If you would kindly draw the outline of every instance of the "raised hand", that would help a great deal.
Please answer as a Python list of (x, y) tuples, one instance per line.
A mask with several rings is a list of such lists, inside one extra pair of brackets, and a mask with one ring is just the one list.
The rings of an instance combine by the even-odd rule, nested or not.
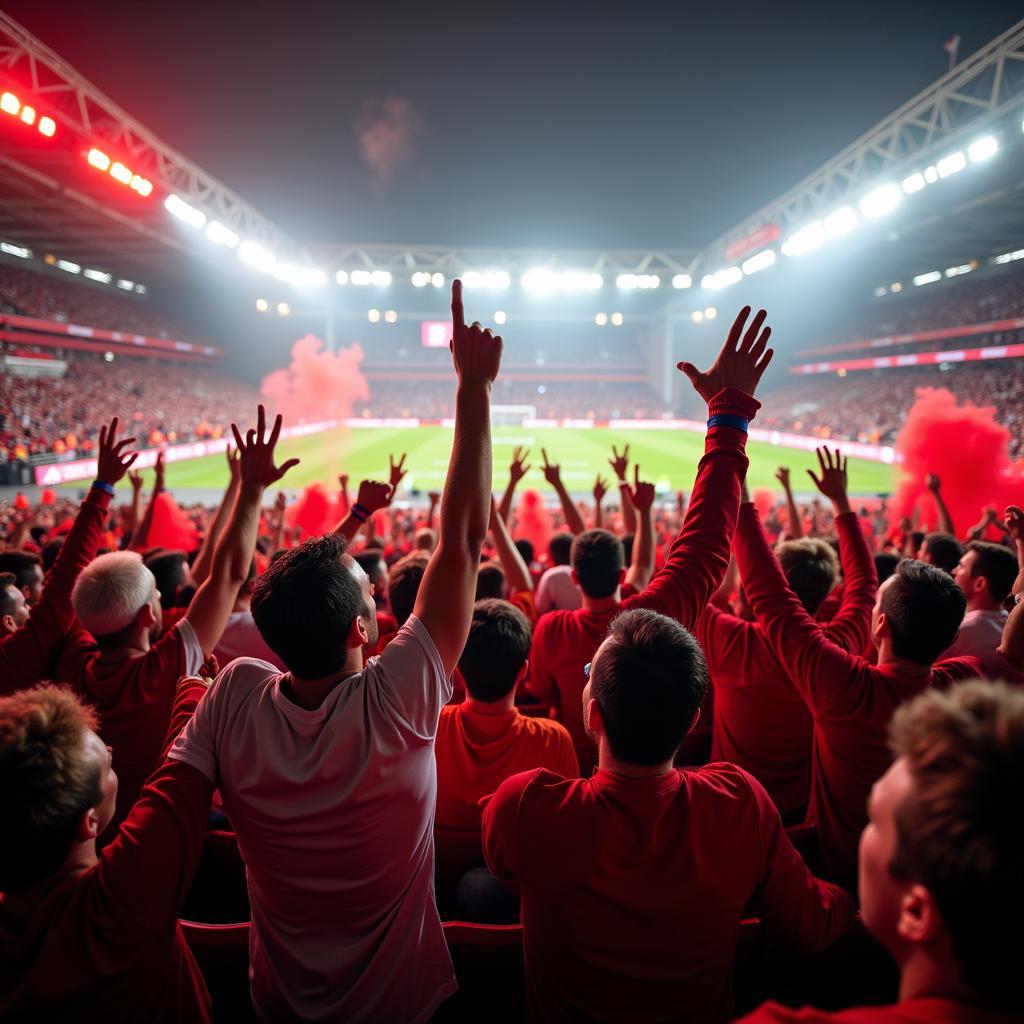
[(560, 474), (560, 466), (549, 462), (546, 450), (542, 448), (542, 456), (544, 463), (542, 470), (546, 481), (553, 486), (557, 488), (561, 483)]
[(279, 515), (283, 515), (287, 507), (287, 495), (283, 492), (279, 492), (276, 498), (274, 507)]
[(164, 489), (165, 471), (165, 452), (161, 449), (158, 453), (154, 467), (155, 479), (155, 486), (158, 491)]
[(115, 415), (108, 426), (101, 427), (99, 434), (97, 480), (112, 486), (117, 484), (126, 474), (137, 458), (138, 452), (123, 452), (124, 448), (134, 442), (136, 438), (130, 437), (117, 442), (118, 419)]
[(282, 415), (277, 415), (269, 437), (266, 433), (266, 416), (264, 407), (261, 403), (258, 407), (257, 429), (249, 429), (244, 440), (235, 422), (230, 425), (238, 448), (240, 464), (240, 478), (243, 485), (265, 488), (277, 482), (292, 468), (301, 462), (298, 458), (290, 459), (278, 468), (274, 461), (275, 448), (279, 437), (282, 425)]
[(501, 335), (494, 335), (489, 328), (485, 330), (477, 320), (467, 327), (465, 323), (461, 280), (455, 279), (452, 283), (452, 300), (451, 304), (453, 335), (450, 347), (460, 384), (477, 384), (490, 385), (496, 377), (499, 369), (503, 345)]
[(1024, 542), (1024, 511), (1019, 507), (1015, 505), (1011, 505), (1006, 508), (1003, 521), (1007, 532), (1014, 541), (1019, 544)]
[(628, 465), (629, 445), (626, 443), (621, 454), (618, 453), (617, 447), (613, 445), (613, 458), (608, 461), (618, 481), (625, 481)]
[(513, 453), (513, 457), (510, 467), (510, 483), (517, 484), (528, 472), (530, 467), (525, 463), (530, 454), (529, 450), (524, 450), (522, 446), (516, 446)]
[(790, 471), (788, 467), (779, 467), (776, 473), (776, 478), (785, 491), (790, 491)]
[(135, 470), (128, 472), (127, 476), (134, 492), (140, 492), (143, 486), (143, 477), (140, 471)]
[(656, 497), (655, 484), (641, 481), (639, 477), (639, 466), (634, 464), (634, 485), (629, 488), (631, 501), (638, 512), (645, 512), (652, 507)]
[(717, 358), (709, 370), (701, 372), (690, 362), (680, 362), (677, 368), (687, 375), (695, 389), (708, 404), (724, 388), (733, 387), (752, 396), (760, 379), (775, 353), (766, 345), (771, 334), (771, 327), (761, 329), (767, 314), (763, 309), (757, 313), (744, 335), (743, 329), (751, 310), (747, 305), (739, 313)]
[(390, 486), (392, 490), (392, 495), (396, 493), (399, 485), (406, 474), (407, 470), (404, 468), (407, 455), (403, 454), (396, 465), (393, 455), (389, 455), (389, 472)]
[(836, 506), (847, 505), (847, 459), (842, 458), (840, 450), (836, 448), (834, 455), (827, 446), (816, 449), (821, 473), (821, 477), (816, 476), (812, 470), (807, 471), (818, 490)]
[(607, 493), (607, 484), (599, 474), (596, 478), (593, 490), (593, 495), (596, 502), (600, 503)]
[(348, 487), (349, 477), (347, 474), (342, 474), (338, 476), (339, 485), (343, 492), (347, 492)]
[(429, 502), (432, 507), (436, 506), (440, 501), (441, 496), (440, 492), (432, 491), (428, 493)]
[(240, 478), (240, 454), (238, 450), (229, 444), (225, 451), (226, 460), (228, 465), (231, 483), (237, 482)]
[(936, 494), (941, 490), (941, 481), (937, 474), (932, 473), (926, 474), (925, 483), (927, 488), (931, 493)]
[(369, 513), (373, 513), (388, 506), (393, 498), (393, 489), (390, 484), (378, 481), (363, 480), (359, 485), (356, 502), (359, 505)]

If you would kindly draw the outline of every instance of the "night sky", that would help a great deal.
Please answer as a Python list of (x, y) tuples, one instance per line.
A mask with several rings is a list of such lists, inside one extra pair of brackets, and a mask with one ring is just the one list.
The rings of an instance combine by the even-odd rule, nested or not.
[(760, 3), (616, 2), (575, 3), (347, 2), (151, 2), (0, 0), (1, 6), (161, 137), (246, 197), (296, 239), (545, 247), (700, 247), (764, 202), (788, 188), (947, 70), (943, 40), (959, 31), (961, 60), (1016, 22), (1023, 10), (1017, 2)]

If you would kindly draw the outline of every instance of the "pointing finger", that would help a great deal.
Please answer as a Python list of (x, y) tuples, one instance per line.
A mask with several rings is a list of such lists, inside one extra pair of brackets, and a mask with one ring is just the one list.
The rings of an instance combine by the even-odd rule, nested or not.
[(453, 329), (465, 328), (464, 311), (462, 289), (462, 281), (456, 278), (452, 283), (452, 297), (451, 306)]

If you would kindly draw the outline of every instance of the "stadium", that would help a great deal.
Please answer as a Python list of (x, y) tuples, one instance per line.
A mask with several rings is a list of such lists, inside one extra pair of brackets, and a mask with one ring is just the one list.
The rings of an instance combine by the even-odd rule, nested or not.
[[(398, 213), (448, 190), (429, 136), (464, 116), (468, 149), (448, 156), (484, 178), (516, 116), (486, 120), (464, 82), (429, 116), (385, 80), (358, 111), (351, 143), (372, 215), (327, 203), (331, 99), (312, 89), (304, 111), (270, 72), (235, 124), (215, 84), (219, 70), (273, 63), (300, 31), (271, 15), (238, 42), (245, 59), (198, 38), (196, 91), (153, 88), (151, 124), (137, 120), (128, 72), (95, 85), (80, 60), (103, 67), (67, 23), (0, 8), (0, 522), (1, 792), (18, 793), (21, 836), (58, 811), (3, 766), (26, 722), (71, 720), (112, 751), (122, 786), (105, 819), (91, 803), (0, 861), (0, 1019), (40, 1019), (130, 996), (115, 1020), (577, 1020), (823, 1021), (863, 1000), (872, 1010), (836, 1020), (1010, 1022), (1024, 1005), (996, 971), (1022, 953), (1019, 918), (962, 964), (962, 947), (981, 921), (947, 894), (960, 890), (1023, 914), (1024, 846), (969, 804), (991, 781), (979, 746), (961, 758), (980, 778), (957, 805), (981, 838), (963, 857), (1002, 867), (956, 872), (934, 854), (961, 825), (944, 818), (910, 855), (917, 819), (900, 819), (901, 869), (938, 899), (944, 947), (878, 926), (855, 847), (896, 755), (918, 781), (957, 760), (924, 764), (927, 691), (949, 691), (947, 742), (973, 713), (1011, 781), (1022, 782), (1024, 630), (1016, 618), (1024, 561), (1024, 190), (1024, 23), (993, 4), (967, 42), (948, 37), (929, 83), (910, 74), (873, 84), (869, 59), (849, 87), (892, 111), (869, 122), (836, 115), (826, 137), (847, 140), (821, 163), (810, 143), (785, 163), (788, 185), (766, 201), (756, 155), (788, 118), (748, 93), (719, 95), (714, 131), (749, 139), (750, 166), (728, 169), (709, 135), (687, 143), (707, 164), (652, 163), (647, 181), (626, 180), (614, 157), (594, 153), (597, 208), (574, 233), (574, 197), (547, 207), (526, 164), (551, 174), (588, 146), (582, 126), (543, 118), (585, 79), (583, 44), (557, 75), (544, 60), (512, 102), (535, 107), (537, 139), (467, 200), (464, 224), (438, 199), (436, 236), (403, 243)], [(87, 874), (145, 824), (135, 811), (185, 768), (216, 785), (175, 797), (154, 887), (175, 895), (168, 926), (182, 988), (154, 981), (164, 1016), (143, 1013), (145, 984), (91, 921), (84, 967), (58, 944), (32, 955), (11, 936), (38, 918), (30, 851), (73, 833)], [(742, 871), (732, 845), (673, 866), (631, 832), (687, 845), (691, 829), (648, 817), (588, 819), (581, 807), (628, 805), (628, 785), (543, 820), (550, 792), (508, 789), (525, 769), (637, 782), (663, 762), (674, 776), (725, 768), (755, 780), (754, 825), (695, 800), (682, 818), (735, 830), (736, 846), (776, 851)], [(310, 877), (364, 834), (366, 889), (338, 892), (321, 878), (325, 906), (353, 913), (353, 934), (315, 927), (317, 886), (274, 889), (287, 847), (271, 836), (274, 813), (305, 838), (295, 856)], [(500, 733), (463, 723), (473, 755), (432, 752), (453, 706), (517, 716), (499, 735), (566, 747), (569, 766), (511, 758), (502, 774), (484, 764)], [(448, 695), (418, 719), (395, 695), (305, 748), (310, 723), (354, 675), (390, 694), (391, 671)], [(723, 889), (762, 872), (724, 912), (706, 894), (679, 896), (710, 933), (707, 956), (655, 912), (665, 878), (722, 864)], [(227, 690), (243, 691), (256, 658), (306, 718), (259, 737)], [(642, 115), (647, 96), (625, 85), (607, 136), (649, 140), (656, 155), (675, 128)], [(448, 52), (416, 13), (379, 66), (396, 76), (405, 42), (439, 68)], [(260, 201), (229, 174), (232, 135), (262, 139)], [(372, 11), (345, 27), (339, 10), (298, 51), (385, 31)], [(668, 680), (687, 677), (700, 693), (674, 746), (649, 750), (681, 705)], [(630, 672), (643, 674), (645, 743), (623, 741), (632, 699), (614, 688)], [(411, 855), (368, 810), (394, 800), (419, 845)], [(173, 732), (192, 677), (217, 679), (184, 734)], [(498, 334), (503, 342), (481, 411), (464, 397)], [(345, 640), (339, 662), (311, 654), (306, 628), (333, 629)], [(302, 802), (299, 780), (344, 779), (344, 799)], [(593, 12), (594, 24), (631, 39), (642, 12)], [(441, 641), (428, 620), (427, 590), (463, 631)], [(346, 236), (391, 204), (397, 212), (374, 243)], [(308, 775), (270, 756), (259, 775), (264, 740), (308, 757)], [(661, 188), (674, 189), (706, 219), (682, 229)], [(647, 90), (672, 93), (682, 74), (652, 58)], [(632, 232), (606, 212), (618, 199), (652, 218)], [(848, 749), (826, 735), (829, 715), (865, 731)], [(544, 843), (591, 874), (532, 864)], [(744, 190), (722, 215), (710, 197), (743, 171)], [(904, 995), (914, 953), (930, 964), (919, 998)], [(332, 742), (362, 751), (360, 762), (314, 762)], [(444, 802), (478, 770), (471, 813)], [(652, 927), (671, 954), (698, 967), (667, 966), (647, 943)], [(353, 593), (325, 566), (333, 558), (367, 586)], [(67, 991), (49, 992), (35, 978), (68, 968)], [(137, 603), (128, 619), (101, 605), (114, 592)], [(793, 90), (829, 76), (821, 53)], [(191, 119), (218, 142), (190, 151)], [(57, 789), (73, 795), (89, 786), (67, 768)], [(487, 45), (484, 14), (459, 43)], [(850, 694), (833, 699), (824, 681), (850, 676)], [(202, 828), (186, 836), (188, 799), (198, 804)], [(108, 584), (98, 578), (103, 559), (125, 557)], [(582, 835), (601, 853), (592, 864), (572, 844)], [(561, 948), (572, 951), (564, 977), (549, 966)], [(357, 968), (326, 953), (349, 942)], [(709, 788), (747, 790), (726, 771)], [(478, 677), (508, 678), (498, 700)], [(121, 995), (105, 973), (135, 977)], [(130, 435), (132, 460), (112, 447)]]

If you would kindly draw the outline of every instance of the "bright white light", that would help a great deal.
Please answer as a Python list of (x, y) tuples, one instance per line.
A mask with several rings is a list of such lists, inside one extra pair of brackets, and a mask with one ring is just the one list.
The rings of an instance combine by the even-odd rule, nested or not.
[(421, 288), (427, 285), (430, 281), (430, 274), (423, 272), (414, 272), (411, 277), (411, 282), (414, 287)]
[(56, 124), (53, 118), (45, 116), (39, 119), (38, 131), (46, 137), (54, 137), (56, 130)]
[(109, 363), (114, 361), (115, 359), (114, 353), (110, 351), (106, 351), (104, 354), (104, 361)]
[(384, 314), (384, 318), (387, 323), (392, 324), (396, 323), (398, 319), (398, 313), (394, 310), (387, 310)]
[(752, 256), (742, 263), (742, 273), (748, 276), (773, 266), (776, 261), (776, 254), (774, 250), (766, 249)]
[(89, 150), (87, 156), (87, 160), (90, 165), (102, 171), (108, 171), (111, 162), (109, 157), (103, 152), (95, 148)]
[(915, 172), (903, 180), (902, 185), (903, 192), (909, 195), (922, 190), (926, 187), (926, 181), (924, 175), (919, 172)]
[(902, 291), (902, 284), (899, 282), (895, 282), (890, 285), (890, 289), (889, 289), (891, 293), (898, 293)]
[(379, 322), (381, 318), (381, 314), (379, 310), (372, 307), (368, 312), (368, 321), (371, 323), (375, 323)]
[(376, 270), (371, 272), (371, 284), (378, 286), (387, 286), (391, 284), (392, 280), (392, 276), (389, 271)]
[(188, 203), (180, 197), (174, 194), (169, 194), (165, 200), (164, 205), (168, 212), (197, 229), (201, 229), (206, 223), (207, 217), (202, 211)]
[(616, 277), (616, 287), (623, 289), (634, 289), (638, 287), (637, 282), (637, 275), (633, 274), (621, 274)]
[(935, 183), (938, 179), (938, 172), (934, 166), (929, 166), (924, 172), (924, 176), (926, 183), (931, 184)]
[(440, 288), (444, 286), (445, 282), (445, 278), (443, 274), (439, 272), (436, 272), (431, 275), (431, 284), (436, 288)]
[(672, 281), (672, 286), (677, 289), (684, 289), (692, 287), (692, 279), (689, 274), (681, 273), (673, 276)]
[(31, 126), (35, 123), (36, 117), (36, 111), (32, 106), (25, 105), (22, 109), (20, 116), (20, 120), (27, 125)]
[(83, 272), (83, 276), (97, 282), (107, 284), (111, 283), (112, 279), (112, 274), (91, 268), (86, 268)]
[(1024, 249), (1020, 249), (1015, 251), (995, 256), (992, 262), (995, 264), (1003, 264), (1024, 258)]
[(691, 314), (691, 318), (694, 323), (701, 323), (704, 319), (704, 315), (702, 310), (694, 310)]
[(969, 263), (963, 265), (947, 268), (945, 274), (946, 278), (962, 275), (971, 272), (975, 267), (975, 263)]
[(135, 283), (126, 279), (119, 279), (117, 282), (117, 287), (122, 290), (131, 291), (135, 288)]
[(56, 262), (56, 267), (67, 272), (74, 274), (79, 274), (81, 271), (81, 267), (79, 264), (69, 261), (58, 259)]
[(495, 324), (502, 325), (506, 323), (507, 319), (507, 314), (501, 310), (495, 311), (493, 319)]
[(206, 236), (212, 243), (226, 246), (230, 248), (236, 248), (240, 240), (238, 235), (229, 228), (218, 221), (211, 221), (207, 227)]
[(349, 280), (349, 276), (347, 272), (343, 270), (339, 270), (336, 274), (336, 280), (339, 285), (344, 285), (348, 284)]
[(913, 278), (913, 284), (916, 286), (921, 286), (941, 280), (943, 275), (940, 271), (933, 271), (918, 275)]
[(31, 249), (14, 245), (14, 244), (0, 241), (0, 251), (16, 257), (26, 259), (31, 258), (32, 254)]
[(624, 318), (622, 312), (613, 312), (610, 317), (610, 323), (615, 326), (621, 326), (624, 322)]
[(731, 267), (723, 268), (712, 274), (706, 275), (702, 278), (701, 282), (702, 288), (717, 290), (739, 282), (742, 278), (743, 274), (739, 266), (733, 266)]
[(276, 310), (278, 316), (284, 317), (290, 315), (291, 311), (290, 305), (286, 302), (281, 302), (277, 303)]
[(978, 139), (968, 146), (968, 155), (972, 163), (977, 163), (988, 159), (995, 155), (999, 149), (999, 143), (997, 137), (989, 135)]
[(875, 297), (882, 297), (887, 294), (888, 290), (885, 286), (879, 286), (874, 289), (873, 293)]
[(245, 241), (240, 244), (238, 252), (241, 261), (261, 271), (268, 273), (272, 272), (276, 262), (275, 256), (256, 241)]
[(257, 312), (262, 313), (267, 312), (269, 305), (268, 301), (264, 298), (257, 298), (255, 303)]
[[(132, 173), (126, 165), (118, 161), (112, 165), (109, 172), (111, 177), (123, 184), (129, 185), (132, 178)], [(205, 214), (203, 221), (205, 224)]]
[(599, 326), (603, 326), (608, 324), (608, 313), (600, 312), (595, 315), (595, 324)]
[(5, 113), (12, 115), (17, 115), (21, 106), (19, 99), (13, 93), (5, 92), (0, 97), (0, 109)]
[(350, 280), (353, 285), (362, 286), (366, 286), (370, 284), (372, 279), (372, 275), (370, 271), (364, 270), (354, 270), (350, 276)]
[(319, 268), (284, 263), (277, 264), (273, 272), (275, 277), (287, 283), (297, 286), (321, 286), (326, 282), (325, 272)]
[(901, 202), (902, 194), (900, 189), (897, 185), (887, 183), (873, 190), (863, 197), (860, 202), (860, 209), (863, 215), (870, 218), (880, 217), (892, 211)]
[(569, 270), (558, 271), (547, 268), (535, 268), (525, 272), (521, 278), (521, 286), (526, 290), (538, 295), (547, 295), (556, 291), (563, 292), (592, 291), (599, 290), (603, 285), (603, 278), (599, 273)]
[(711, 320), (715, 319), (717, 315), (717, 311), (715, 307), (709, 307), (704, 310), (704, 316), (705, 320)]
[(134, 289), (135, 293), (142, 295), (146, 294), (148, 289), (145, 285), (141, 284), (136, 284)]
[(823, 223), (827, 235), (833, 238), (842, 237), (854, 229), (858, 223), (858, 219), (854, 210), (847, 205), (834, 211), (825, 218)]
[(659, 276), (654, 274), (638, 274), (627, 273), (616, 276), (616, 286), (625, 290), (642, 289), (646, 290), (656, 288), (660, 286), (661, 280)]
[(966, 157), (962, 151), (957, 151), (936, 162), (936, 166), (937, 172), (940, 178), (945, 178), (959, 172), (966, 167)]
[(467, 271), (460, 277), (465, 288), (484, 288), (492, 290), (500, 290), (508, 288), (511, 282), (509, 274), (504, 271)]
[(814, 221), (799, 230), (788, 238), (781, 246), (781, 251), (788, 256), (799, 256), (820, 246), (825, 240), (824, 229), (820, 221)]

